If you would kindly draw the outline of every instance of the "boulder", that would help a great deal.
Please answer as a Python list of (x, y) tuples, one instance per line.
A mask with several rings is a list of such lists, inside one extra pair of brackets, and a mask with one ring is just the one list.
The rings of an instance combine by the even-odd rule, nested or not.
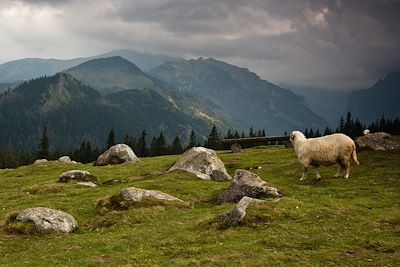
[(385, 151), (386, 150), (399, 150), (400, 148), (400, 143), (390, 140), (391, 136), (390, 134), (382, 132), (379, 132), (375, 133), (370, 133), (360, 137), (355, 138), (355, 145), (356, 143), (358, 149), (363, 150)]
[(245, 196), (253, 198), (258, 198), (262, 196), (268, 195), (275, 196), (281, 196), (277, 188), (267, 186), (265, 181), (264, 181), (257, 175), (249, 171), (243, 170), (237, 170), (235, 174), (231, 184), (228, 189), (221, 193), (218, 197), (219, 204), (220, 203), (237, 202)]
[(230, 226), (237, 226), (242, 224), (247, 213), (247, 209), (250, 204), (255, 203), (262, 203), (266, 201), (262, 200), (261, 200), (245, 196), (239, 201), (234, 209), (228, 213), (222, 215), (221, 218), (224, 223)]
[(185, 152), (178, 160), (168, 171), (179, 170), (183, 170), (195, 174), (198, 178), (206, 180), (213, 180), (217, 181), (232, 180), (231, 176), (227, 172), (224, 163), (218, 158), (217, 154), (214, 150), (201, 147), (193, 147)]
[(128, 187), (130, 188), (124, 188), (121, 192), (121, 198), (129, 202), (141, 202), (146, 200), (165, 201), (173, 201), (184, 202), (180, 199), (172, 196), (162, 192), (154, 190), (148, 190), (132, 187)]
[(34, 164), (39, 164), (46, 163), (49, 161), (46, 159), (38, 159), (34, 161)]
[(62, 232), (69, 233), (75, 230), (79, 226), (74, 218), (74, 217), (69, 214), (62, 211), (41, 207), (31, 208), (25, 210), (16, 217), (16, 221), (24, 221), (33, 222), (37, 231), (42, 233), (53, 232)]
[(93, 175), (88, 172), (89, 171), (81, 170), (71, 170), (63, 173), (59, 176), (59, 178), (58, 182), (66, 183), (70, 181), (90, 182), (97, 182), (97, 178)]
[(63, 156), (59, 158), (58, 161), (64, 163), (72, 163), (72, 161), (70, 157), (68, 156)]
[(232, 152), (235, 153), (240, 153), (242, 149), (243, 148), (239, 145), (241, 144), (235, 143), (230, 146), (232, 147), (230, 147)]
[(101, 166), (117, 164), (128, 163), (135, 163), (139, 161), (139, 159), (128, 145), (124, 144), (118, 144), (111, 147), (106, 151), (98, 157), (98, 158), (94, 164), (96, 166)]

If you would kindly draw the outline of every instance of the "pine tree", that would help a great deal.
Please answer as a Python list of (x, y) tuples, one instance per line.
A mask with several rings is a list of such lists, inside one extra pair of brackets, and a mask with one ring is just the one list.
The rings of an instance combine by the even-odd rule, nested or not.
[(252, 125), (250, 128), (248, 137), (254, 137), (255, 136)]
[(341, 116), (339, 122), (339, 126), (336, 131), (337, 132), (344, 133), (345, 128), (344, 125), (344, 120), (343, 116)]
[(156, 150), (156, 139), (157, 138), (153, 137), (150, 143), (149, 154), (150, 157), (155, 156), (157, 155)]
[(189, 149), (193, 147), (197, 146), (197, 144), (196, 135), (194, 131), (192, 130), (189, 138), (189, 142), (187, 148), (188, 149)]
[(49, 158), (49, 139), (47, 135), (47, 128), (46, 125), (43, 129), (42, 137), (38, 146), (39, 150), (38, 151), (38, 158), (42, 158), (47, 159)]
[(219, 149), (221, 145), (221, 142), (217, 129), (215, 125), (213, 125), (213, 127), (210, 134), (209, 134), (207, 142), (207, 147), (213, 149)]
[(229, 129), (227, 133), (225, 138), (228, 139), (232, 139), (233, 137), (233, 135), (231, 129)]
[(265, 129), (264, 128), (262, 131), (262, 135), (260, 136), (265, 137), (266, 135)]
[(142, 157), (146, 157), (148, 154), (148, 150), (146, 142), (146, 136), (147, 134), (145, 130), (143, 130), (140, 137), (139, 138), (136, 145), (136, 151), (138, 156)]
[(114, 131), (112, 127), (111, 129), (107, 139), (106, 148), (107, 149), (115, 145), (116, 144)]
[(332, 134), (332, 130), (327, 126), (324, 131), (323, 135), (326, 136), (324, 135), (328, 135)]
[(171, 153), (174, 155), (181, 154), (183, 151), (182, 144), (181, 146), (180, 138), (177, 136), (176, 136), (171, 146)]
[(312, 128), (310, 128), (309, 135), (310, 139), (311, 138), (315, 137), (314, 132)]

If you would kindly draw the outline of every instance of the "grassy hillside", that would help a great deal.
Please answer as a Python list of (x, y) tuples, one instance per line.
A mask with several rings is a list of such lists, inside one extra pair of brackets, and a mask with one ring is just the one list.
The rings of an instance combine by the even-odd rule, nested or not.
[[(227, 152), (218, 153), (232, 176), (236, 169), (251, 169), (271, 185), (280, 189), (284, 195), (280, 200), (270, 199), (250, 210), (244, 226), (222, 229), (213, 223), (215, 216), (232, 209), (234, 204), (217, 205), (216, 196), (228, 186), (229, 182), (220, 183), (200, 180), (185, 172), (164, 172), (176, 161), (177, 155), (143, 159), (140, 163), (132, 165), (97, 167), (90, 165), (79, 165), (82, 169), (87, 170), (98, 176), (101, 186), (97, 188), (80, 187), (74, 184), (60, 184), (56, 182), (58, 175), (67, 170), (76, 169), (79, 166), (55, 163), (22, 167), (15, 170), (0, 170), (0, 217), (2, 221), (9, 213), (31, 207), (43, 206), (59, 209), (72, 214), (80, 225), (79, 230), (71, 234), (35, 234), (27, 236), (0, 231), (0, 265), (15, 266), (27, 265), (36, 266), (65, 265), (95, 265), (103, 263), (108, 265), (161, 266), (169, 265), (212, 266), (240, 265), (245, 266), (270, 266), (275, 265), (304, 266), (395, 266), (400, 264), (400, 152), (362, 152), (358, 154), (361, 165), (352, 167), (349, 181), (332, 178), (336, 171), (336, 167), (321, 169), (322, 181), (316, 183), (311, 170), (308, 180), (300, 183), (301, 170), (293, 150), (280, 147), (264, 147), (245, 150), (237, 155)], [(126, 211), (115, 211), (99, 214), (95, 204), (98, 199), (118, 193), (120, 189), (129, 186), (160, 190), (189, 202), (188, 207), (165, 206), (133, 207)]]

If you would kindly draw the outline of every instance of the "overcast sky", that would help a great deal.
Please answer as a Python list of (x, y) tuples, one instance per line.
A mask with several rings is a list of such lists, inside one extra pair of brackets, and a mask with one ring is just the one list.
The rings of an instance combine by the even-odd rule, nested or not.
[(0, 0), (0, 63), (27, 57), (60, 58), (64, 59), (85, 56), (90, 56), (118, 49), (130, 49), (142, 52), (158, 53), (188, 58), (205, 57), (213, 57), (239, 66), (248, 68), (271, 82), (331, 89), (355, 89), (369, 86), (378, 78), (393, 70), (400, 70), (400, 0), (336, 0), (323, 1), (311, 0), (127, 0), (95, 0), (91, 1), (71, 0), (32, 0), (28, 1)]

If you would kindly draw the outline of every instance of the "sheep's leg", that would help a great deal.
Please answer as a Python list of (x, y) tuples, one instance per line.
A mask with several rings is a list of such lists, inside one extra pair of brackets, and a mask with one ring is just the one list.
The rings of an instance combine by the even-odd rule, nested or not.
[(337, 178), (343, 175), (344, 167), (342, 163), (340, 163), (339, 166), (339, 168), (337, 172), (334, 177)]
[(303, 169), (303, 173), (301, 178), (299, 179), (301, 180), (305, 180), (306, 179), (308, 167), (304, 166)]
[(344, 166), (345, 170), (345, 174), (344, 178), (347, 179), (349, 178), (350, 162), (345, 162)]
[(316, 177), (317, 181), (321, 180), (322, 178), (319, 172), (317, 170), (316, 173)]

